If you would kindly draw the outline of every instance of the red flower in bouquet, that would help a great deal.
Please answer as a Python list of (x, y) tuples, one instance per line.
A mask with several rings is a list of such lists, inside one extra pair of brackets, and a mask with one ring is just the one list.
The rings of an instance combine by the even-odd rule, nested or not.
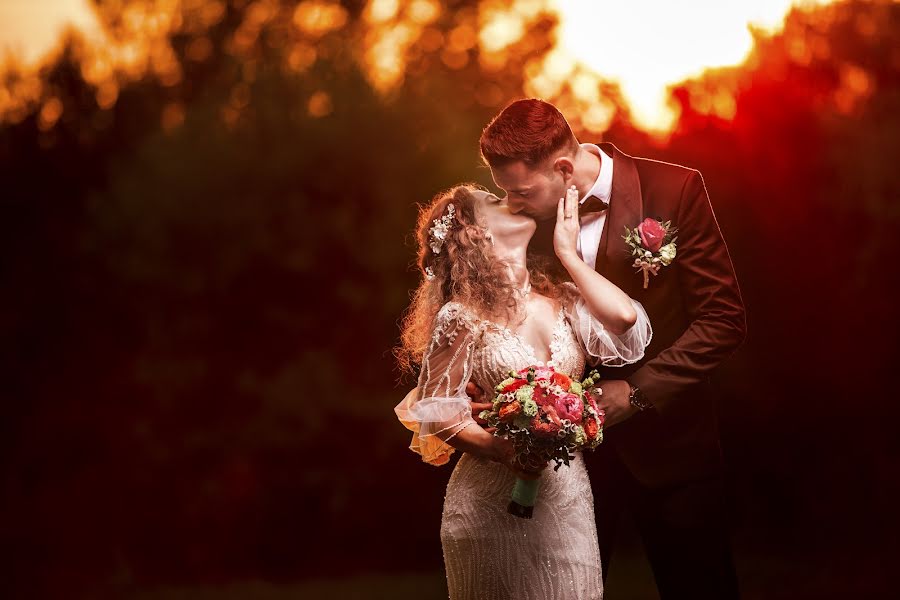
[(556, 397), (548, 388), (538, 386), (534, 389), (532, 398), (540, 408), (547, 405), (554, 405)]
[(527, 379), (515, 379), (513, 382), (506, 386), (501, 390), (504, 392), (515, 392), (519, 388), (528, 383)]
[(585, 390), (584, 394), (585, 400), (588, 406), (593, 409), (596, 414), (601, 414), (600, 410), (598, 407), (594, 396), (597, 391), (593, 389)]
[(562, 373), (554, 372), (551, 378), (551, 381), (566, 390), (570, 388), (572, 382), (570, 378), (566, 375)]
[(599, 424), (598, 424), (596, 419), (591, 418), (586, 420), (584, 427), (588, 439), (593, 440), (597, 438), (600, 428)]

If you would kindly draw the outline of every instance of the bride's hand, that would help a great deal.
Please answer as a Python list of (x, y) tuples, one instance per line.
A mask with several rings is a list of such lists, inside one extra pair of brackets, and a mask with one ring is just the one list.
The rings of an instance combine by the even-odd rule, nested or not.
[(514, 448), (512, 442), (504, 438), (495, 437), (493, 460), (502, 464), (508, 468), (518, 477), (528, 480), (538, 479), (541, 475), (542, 470), (548, 466), (546, 462), (535, 470), (526, 470), (516, 461)]
[(562, 261), (577, 255), (577, 243), (580, 227), (578, 208), (578, 192), (573, 184), (566, 192), (566, 197), (559, 200), (557, 210), (557, 219), (554, 232), (554, 251)]

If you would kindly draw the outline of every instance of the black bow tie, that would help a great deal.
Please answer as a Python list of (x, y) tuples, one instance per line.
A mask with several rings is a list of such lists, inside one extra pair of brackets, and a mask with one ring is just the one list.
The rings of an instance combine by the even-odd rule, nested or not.
[(580, 204), (579, 211), (579, 215), (582, 216), (589, 214), (602, 212), (609, 209), (609, 203), (596, 196), (590, 195), (584, 202)]

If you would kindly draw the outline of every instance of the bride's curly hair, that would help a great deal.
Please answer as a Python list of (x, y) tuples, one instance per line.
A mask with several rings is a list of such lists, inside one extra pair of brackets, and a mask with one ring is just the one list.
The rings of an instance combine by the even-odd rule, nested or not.
[[(464, 182), (438, 194), (425, 206), (420, 205), (416, 232), (418, 269), (423, 277), (401, 322), (401, 344), (394, 351), (402, 372), (413, 373), (421, 361), (430, 341), (434, 318), (442, 306), (449, 301), (458, 301), (481, 317), (511, 327), (524, 321), (523, 305), (519, 301), (517, 288), (510, 279), (506, 263), (495, 256), (487, 228), (480, 223), (476, 215), (474, 190), (488, 191), (481, 185)], [(550, 298), (560, 298), (564, 293), (558, 285), (558, 278), (552, 277), (546, 259), (529, 254), (528, 267), (532, 289)], [(453, 203), (456, 217), (450, 221), (449, 230), (438, 253), (433, 252), (430, 245), (430, 229), (448, 213), (447, 206)], [(426, 269), (433, 273), (433, 277), (426, 275)]]

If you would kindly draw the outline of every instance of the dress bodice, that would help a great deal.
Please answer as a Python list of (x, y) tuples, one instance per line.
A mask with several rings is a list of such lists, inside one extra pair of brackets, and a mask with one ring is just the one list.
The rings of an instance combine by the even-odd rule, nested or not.
[(559, 308), (551, 334), (550, 349), (550, 359), (545, 363), (538, 359), (536, 350), (523, 336), (507, 328), (486, 320), (478, 322), (479, 335), (476, 339), (473, 355), (472, 381), (483, 390), (490, 392), (501, 381), (507, 377), (510, 370), (517, 370), (530, 366), (550, 366), (574, 379), (580, 379), (585, 366), (585, 357), (563, 308)]

